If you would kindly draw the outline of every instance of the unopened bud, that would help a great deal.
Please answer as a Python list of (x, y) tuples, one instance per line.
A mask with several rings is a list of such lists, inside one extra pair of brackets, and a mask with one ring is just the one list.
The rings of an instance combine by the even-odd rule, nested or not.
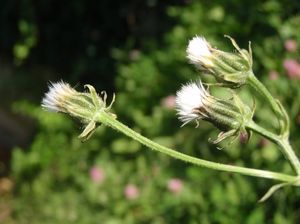
[(195, 65), (198, 68), (213, 75), (217, 81), (229, 87), (236, 88), (246, 83), (247, 78), (252, 72), (252, 53), (251, 48), (249, 43), (249, 50), (240, 49), (236, 43), (232, 38), (227, 36), (231, 41), (233, 45), (237, 51), (236, 53), (224, 52), (212, 47), (205, 39), (204, 37), (200, 37), (196, 36), (189, 43), (186, 51), (187, 53), (187, 57), (191, 63)]
[(210, 122), (222, 131), (222, 135), (219, 135), (220, 138), (215, 141), (215, 143), (219, 142), (224, 139), (231, 136), (236, 136), (245, 130), (245, 125), (252, 117), (252, 112), (249, 107), (241, 102), (241, 101), (234, 97), (233, 100), (223, 100), (215, 97), (209, 94), (208, 90), (206, 90), (200, 81), (196, 83), (189, 83), (185, 85), (177, 92), (176, 103), (177, 113), (180, 119), (184, 125), (192, 121), (196, 121), (198, 123), (199, 120), (205, 120)]
[[(74, 117), (79, 119), (85, 126), (84, 130), (79, 137), (84, 140), (88, 139), (93, 132), (96, 128), (96, 122), (95, 120), (98, 113), (104, 112), (108, 113), (114, 100), (114, 98), (112, 102), (107, 108), (106, 103), (106, 92), (102, 98), (98, 95), (95, 90), (91, 85), (84, 85), (90, 92), (78, 92), (68, 84), (62, 81), (60, 82), (50, 84), (49, 89), (42, 101), (42, 107), (49, 111), (56, 112), (61, 112), (66, 113)], [(111, 114), (112, 116), (116, 115)]]

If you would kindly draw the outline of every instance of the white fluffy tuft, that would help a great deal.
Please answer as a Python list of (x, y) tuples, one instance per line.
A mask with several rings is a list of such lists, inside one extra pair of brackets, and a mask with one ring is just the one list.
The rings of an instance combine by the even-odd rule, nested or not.
[(203, 106), (203, 102), (208, 95), (207, 91), (204, 88), (200, 80), (198, 83), (188, 83), (187, 85), (183, 85), (181, 89), (176, 93), (176, 104), (177, 114), (179, 115), (179, 119), (183, 122), (183, 126), (184, 125), (189, 122), (196, 119), (201, 118), (201, 115), (194, 110), (201, 108)]
[(42, 107), (47, 110), (55, 112), (64, 112), (62, 106), (61, 106), (64, 101), (72, 95), (77, 93), (76, 92), (73, 88), (71, 88), (69, 84), (62, 81), (59, 82), (55, 83), (51, 83), (49, 86), (49, 90), (45, 95), (45, 96), (42, 101)]
[(207, 66), (205, 67), (212, 66), (211, 56), (212, 57), (211, 49), (212, 49), (210, 45), (206, 40), (204, 37), (195, 36), (191, 41), (190, 39), (188, 46), (186, 50), (187, 56), (191, 63), (202, 66)]

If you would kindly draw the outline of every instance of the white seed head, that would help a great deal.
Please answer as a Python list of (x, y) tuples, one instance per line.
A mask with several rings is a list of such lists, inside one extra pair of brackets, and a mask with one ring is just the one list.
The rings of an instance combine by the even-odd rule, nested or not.
[(190, 62), (198, 66), (210, 67), (213, 66), (213, 63), (211, 59), (212, 58), (212, 54), (211, 50), (212, 48), (208, 42), (206, 41), (204, 37), (195, 36), (191, 41), (190, 39), (188, 46), (186, 50), (187, 56)]
[(179, 91), (177, 91), (176, 96), (176, 105), (177, 113), (179, 116), (179, 120), (183, 121), (183, 125), (184, 125), (189, 122), (197, 119), (202, 118), (201, 114), (197, 113), (197, 108), (198, 110), (203, 106), (204, 102), (209, 95), (209, 94), (205, 89), (202, 84), (200, 80), (198, 83), (188, 83), (187, 85), (183, 85)]
[(66, 112), (64, 109), (63, 104), (71, 97), (75, 94), (77, 93), (69, 84), (62, 81), (55, 83), (51, 83), (49, 86), (49, 90), (45, 95), (45, 96), (42, 101), (42, 107), (46, 109), (47, 110), (55, 112)]

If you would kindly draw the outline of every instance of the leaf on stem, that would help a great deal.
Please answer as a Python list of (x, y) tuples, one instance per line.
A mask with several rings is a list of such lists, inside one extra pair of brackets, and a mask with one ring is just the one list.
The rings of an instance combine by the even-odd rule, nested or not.
[(271, 187), (259, 201), (259, 203), (265, 202), (268, 198), (272, 196), (276, 191), (283, 187), (292, 185), (296, 182), (293, 181), (292, 182), (277, 184)]

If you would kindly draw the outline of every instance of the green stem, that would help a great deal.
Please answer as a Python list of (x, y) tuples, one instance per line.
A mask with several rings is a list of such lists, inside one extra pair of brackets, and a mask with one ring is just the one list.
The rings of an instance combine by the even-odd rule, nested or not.
[(248, 77), (248, 84), (258, 92), (270, 105), (277, 118), (279, 124), (280, 134), (283, 137), (288, 138), (289, 134), (289, 129), (290, 123), (288, 115), (286, 111), (279, 101), (273, 98), (273, 97), (266, 87), (257, 79), (253, 73), (251, 73)]
[(267, 102), (271, 105), (272, 109), (276, 115), (277, 115), (281, 118), (282, 117), (281, 110), (281, 109), (276, 101), (271, 94), (267, 89), (256, 77), (252, 72), (251, 75), (248, 76), (248, 81), (249, 85), (253, 88), (265, 98)]
[(290, 162), (297, 173), (297, 175), (300, 175), (300, 162), (295, 153), (290, 145), (288, 140), (287, 138), (283, 138), (269, 131), (258, 125), (253, 121), (251, 121), (245, 126), (251, 130), (255, 131), (255, 132), (260, 134), (265, 137), (269, 139), (278, 145), (279, 145), (281, 150), (284, 155)]
[(216, 170), (239, 173), (240, 174), (258, 177), (276, 180), (286, 182), (296, 182), (298, 177), (280, 173), (262, 170), (229, 165), (218, 163), (196, 158), (179, 152), (169, 148), (163, 146), (139, 134), (120, 122), (110, 115), (104, 112), (100, 112), (98, 118), (97, 116), (97, 121), (114, 129), (119, 131), (146, 146), (152, 149), (180, 160), (200, 166)]

